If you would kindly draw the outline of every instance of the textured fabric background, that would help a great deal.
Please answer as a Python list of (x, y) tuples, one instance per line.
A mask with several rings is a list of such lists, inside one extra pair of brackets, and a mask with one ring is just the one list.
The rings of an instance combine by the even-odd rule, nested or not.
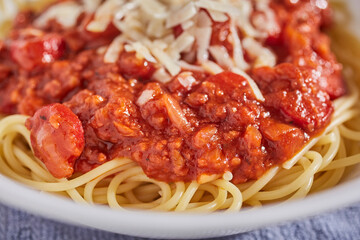
[[(345, 240), (360, 239), (360, 203), (349, 207), (303, 220), (266, 228), (242, 234), (217, 239), (222, 240), (254, 240), (258, 239), (265, 240), (269, 239), (284, 240), (304, 240), (309, 239), (328, 240), (337, 239)], [(92, 229), (77, 227), (60, 223), (12, 209), (0, 204), (0, 240), (140, 240), (141, 238), (130, 237)]]

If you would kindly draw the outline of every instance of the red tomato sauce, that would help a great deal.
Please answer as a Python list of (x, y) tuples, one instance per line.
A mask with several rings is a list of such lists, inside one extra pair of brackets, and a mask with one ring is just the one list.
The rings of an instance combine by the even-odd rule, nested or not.
[[(27, 122), (36, 156), (40, 158), (55, 177), (69, 177), (75, 172), (86, 172), (116, 157), (129, 157), (138, 163), (149, 177), (167, 182), (196, 180), (201, 174), (222, 174), (227, 171), (232, 171), (234, 184), (260, 178), (270, 167), (280, 164), (294, 156), (313, 137), (321, 133), (330, 122), (334, 109), (331, 101), (345, 94), (346, 90), (341, 74), (341, 67), (330, 50), (330, 39), (319, 30), (329, 22), (330, 8), (321, 9), (314, 5), (314, 1), (272, 1), (272, 7), (276, 13), (279, 30), (271, 33), (265, 44), (276, 53), (278, 60), (277, 66), (251, 69), (248, 73), (256, 82), (265, 98), (264, 102), (258, 101), (246, 79), (234, 73), (226, 72), (211, 76), (203, 72), (197, 72), (184, 69), (167, 84), (151, 81), (155, 68), (154, 64), (137, 58), (134, 53), (121, 53), (117, 62), (112, 64), (103, 63), (103, 53), (97, 52), (97, 47), (110, 43), (119, 33), (111, 24), (103, 34), (91, 34), (84, 29), (92, 16), (83, 15), (79, 17), (77, 27), (64, 29), (54, 21), (48, 23), (48, 27), (29, 32), (34, 15), (30, 13), (22, 13), (17, 17), (13, 30), (8, 39), (0, 43), (0, 112), (4, 114), (20, 113), (32, 116)], [(215, 23), (211, 44), (222, 44), (229, 50), (233, 48), (226, 37), (229, 33), (229, 22)], [(192, 80), (186, 87), (181, 83), (190, 76)], [(138, 100), (143, 94), (149, 97), (144, 103)], [(175, 36), (181, 33), (181, 27), (175, 27)]]

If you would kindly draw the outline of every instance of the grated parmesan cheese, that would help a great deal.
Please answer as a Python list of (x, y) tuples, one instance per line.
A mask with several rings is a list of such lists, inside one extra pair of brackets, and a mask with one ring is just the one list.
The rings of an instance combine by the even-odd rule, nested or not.
[(157, 69), (155, 73), (153, 75), (153, 79), (157, 81), (165, 84), (171, 81), (172, 78), (171, 77), (166, 71), (163, 67), (158, 69)]
[(231, 69), (234, 67), (234, 63), (229, 55), (227, 50), (224, 46), (220, 46), (216, 45), (217, 46), (211, 46), (209, 49), (210, 52), (212, 56), (220, 66), (224, 67), (227, 69)]
[(192, 18), (192, 17), (196, 15), (197, 11), (197, 10), (193, 2), (190, 2), (182, 8), (170, 15), (166, 22), (166, 27), (169, 28), (173, 27)]
[(253, 6), (251, 1), (240, 1), (235, 3), (237, 8), (238, 6), (241, 11), (241, 14), (236, 18), (234, 18), (234, 22), (237, 27), (243, 32), (245, 36), (249, 36), (254, 38), (259, 36), (260, 38), (261, 34), (258, 30), (254, 28), (250, 21), (251, 16), (253, 11), (254, 11)]
[(158, 18), (162, 19), (166, 17), (167, 15), (166, 6), (161, 3), (160, 1), (154, 0), (141, 0), (139, 1), (138, 1), (140, 5), (142, 10), (146, 13), (154, 17), (154, 18)]
[(84, 7), (80, 5), (73, 1), (69, 1), (65, 2), (62, 2), (57, 4), (53, 6), (48, 9), (43, 13), (33, 22), (35, 26), (40, 28), (45, 27), (45, 26), (49, 20), (54, 19), (60, 24), (65, 27), (67, 28), (74, 27), (80, 14), (84, 11)]
[(262, 102), (266, 100), (265, 99), (256, 83), (250, 76), (240, 69), (238, 68), (233, 68), (232, 71), (233, 72), (242, 76), (247, 80), (254, 93), (254, 94), (257, 99), (258, 100)]
[(232, 38), (233, 42), (233, 51), (234, 61), (236, 66), (241, 69), (245, 69), (245, 71), (249, 67), (246, 61), (245, 61), (239, 36), (236, 29), (234, 25), (233, 24), (230, 28)]
[(181, 70), (180, 66), (166, 53), (162, 50), (156, 47), (151, 49), (152, 54), (157, 58), (160, 63), (167, 69), (172, 76), (174, 76), (178, 74)]
[(101, 5), (95, 13), (94, 20), (90, 22), (87, 26), (87, 30), (89, 31), (96, 32), (101, 32), (105, 31), (107, 27), (112, 20), (114, 13), (123, 5), (124, 1), (125, 0), (107, 0)]
[(214, 75), (220, 73), (224, 71), (219, 65), (212, 61), (207, 61), (205, 62), (201, 64), (203, 65), (201, 65), (205, 71), (209, 73)]
[(192, 86), (196, 81), (196, 80), (191, 72), (181, 72), (177, 77), (178, 80), (181, 85), (187, 89), (190, 90)]
[(155, 18), (151, 20), (150, 19), (146, 32), (148, 36), (156, 38), (160, 38), (164, 36), (165, 30), (164, 21), (163, 19), (159, 19)]
[(218, 1), (200, 0), (196, 2), (195, 5), (200, 8), (204, 8), (208, 10), (218, 11), (231, 14), (238, 15), (240, 14), (240, 12), (238, 8), (234, 8), (234, 7), (231, 3), (231, 1), (224, 1), (226, 2)]
[(225, 13), (218, 11), (212, 10), (208, 10), (208, 11), (210, 15), (213, 20), (213, 21), (218, 22), (225, 22), (229, 19), (227, 15)]
[(115, 12), (114, 17), (115, 19), (120, 20), (126, 15), (126, 13), (137, 8), (139, 5), (137, 1), (133, 1), (135, 2), (129, 2), (125, 4), (119, 9)]
[(202, 67), (203, 66), (193, 65), (188, 63), (182, 60), (180, 60), (179, 63), (180, 67), (183, 69), (187, 70), (198, 71), (200, 72), (204, 70)]
[(265, 17), (263, 19), (257, 20), (255, 18), (254, 24), (262, 33), (263, 37), (267, 37), (269, 33), (273, 33), (279, 31), (280, 27), (277, 22), (275, 14), (273, 10), (270, 6), (270, 0), (257, 0), (256, 3), (256, 8), (263, 13)]
[(197, 44), (197, 61), (200, 63), (202, 63), (208, 60), (209, 54), (208, 49), (210, 45), (210, 43), (212, 32), (212, 28), (210, 27), (205, 27), (201, 28), (197, 28), (195, 31), (195, 35)]
[(128, 52), (136, 52), (136, 57), (140, 59), (145, 59), (150, 62), (156, 63), (157, 62), (156, 60), (151, 54), (148, 48), (144, 46), (141, 42), (133, 42), (125, 46), (125, 50)]
[(181, 24), (181, 26), (183, 30), (186, 30), (192, 27), (193, 25), (194, 27), (194, 21), (189, 20), (184, 22)]
[(100, 6), (101, 2), (101, 0), (82, 0), (84, 4), (84, 10), (87, 12), (91, 12), (89, 13), (96, 11), (96, 9)]
[(248, 53), (251, 57), (255, 58), (254, 68), (255, 67), (260, 67), (265, 66), (274, 67), (276, 64), (276, 57), (274, 53), (270, 50), (267, 48), (263, 47), (260, 43), (256, 41), (252, 38), (246, 37), (248, 38), (244, 38), (243, 42), (243, 46), (244, 48)]
[(136, 102), (138, 106), (142, 106), (154, 98), (153, 93), (154, 95), (154, 90), (149, 90), (147, 89), (143, 91)]
[[(273, 10), (270, 6), (271, 0), (245, 0), (239, 1), (229, 0), (100, 0), (84, 0), (80, 1), (67, 1), (59, 3), (50, 8), (37, 19), (37, 23), (44, 26), (53, 17), (66, 27), (74, 26), (79, 15), (83, 12), (94, 13), (94, 18), (87, 26), (87, 31), (98, 32), (103, 32), (111, 23), (122, 33), (108, 46), (99, 47), (99, 54), (104, 54), (104, 63), (115, 63), (122, 51), (135, 52), (137, 57), (154, 63), (156, 69), (153, 76), (154, 80), (165, 83), (170, 81), (183, 70), (198, 71), (204, 71), (214, 75), (225, 70), (231, 70), (245, 77), (249, 82), (258, 100), (262, 101), (263, 97), (256, 84), (245, 72), (249, 68), (264, 66), (275, 66), (276, 58), (269, 48), (264, 47), (264, 40), (272, 32), (276, 31), (277, 25)], [(213, 24), (230, 21), (230, 30), (227, 39), (232, 46), (233, 52), (229, 52), (224, 46), (211, 45), (211, 39), (213, 32)], [(247, 62), (244, 57), (244, 50), (252, 58), (253, 62)], [(258, 19), (252, 18), (254, 11), (260, 12)], [(181, 84), (189, 86), (191, 80), (184, 80)], [(181, 29), (176, 28), (177, 33), (176, 37), (174, 31), (176, 26), (181, 26)], [(10, 0), (5, 0), (11, 11)], [(243, 40), (239, 37), (244, 36)], [(63, 17), (68, 15), (72, 17)]]
[(187, 32), (184, 32), (172, 43), (171, 44), (168, 51), (170, 56), (178, 60), (180, 59), (180, 53), (182, 53), (184, 51), (189, 51), (193, 45), (195, 41), (195, 37), (191, 35)]
[(125, 41), (125, 38), (121, 35), (116, 38), (115, 38), (106, 51), (104, 57), (104, 62), (107, 63), (115, 63), (123, 49), (123, 45)]

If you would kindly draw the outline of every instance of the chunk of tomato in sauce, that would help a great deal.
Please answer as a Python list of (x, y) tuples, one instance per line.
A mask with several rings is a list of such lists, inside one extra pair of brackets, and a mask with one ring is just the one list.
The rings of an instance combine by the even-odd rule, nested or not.
[(288, 63), (283, 63), (274, 68), (264, 67), (253, 70), (253, 77), (256, 82), (262, 91), (266, 100), (264, 104), (275, 112), (280, 113), (278, 116), (282, 116), (283, 120), (288, 123), (294, 123), (298, 125), (308, 132), (314, 132), (325, 127), (331, 119), (331, 115), (334, 110), (328, 94), (319, 88), (316, 84), (312, 82), (313, 77), (304, 75), (300, 68)]
[(305, 143), (307, 139), (306, 135), (304, 133), (300, 128), (274, 120), (275, 119), (265, 119), (261, 122), (260, 129), (265, 139), (266, 144), (268, 149), (274, 149), (271, 152), (272, 158), (279, 162), (283, 162), (287, 160), (301, 149)]
[[(217, 22), (212, 19), (209, 14), (206, 10), (200, 10), (208, 14), (212, 22), (212, 32), (210, 40), (210, 45), (213, 46), (218, 45), (223, 46), (227, 49), (229, 53), (233, 51), (233, 46), (229, 37), (231, 33), (230, 26), (230, 19), (229, 19), (224, 22)], [(179, 37), (184, 31), (181, 24), (179, 24), (172, 28), (175, 38)]]
[(81, 36), (87, 43), (87, 48), (95, 48), (106, 45), (110, 44), (114, 38), (120, 34), (120, 31), (116, 28), (112, 22), (109, 23), (104, 30), (105, 31), (96, 32), (88, 31), (87, 28), (90, 22), (94, 20), (94, 14), (86, 14), (82, 20), (80, 28)]
[(197, 89), (188, 95), (185, 101), (188, 105), (194, 108), (198, 108), (199, 114), (202, 117), (213, 123), (220, 122), (226, 122), (226, 124), (233, 126), (247, 125), (253, 123), (259, 114), (258, 113), (259, 108), (256, 102), (256, 98), (250, 86), (245, 78), (237, 74), (230, 72), (223, 72), (209, 77), (204, 81), (201, 84)]
[(120, 71), (125, 77), (130, 78), (142, 79), (146, 80), (150, 79), (153, 74), (155, 70), (155, 68), (152, 63), (148, 62), (147, 60), (138, 58), (135, 53), (129, 52), (122, 52), (119, 59), (118, 64), (120, 68)]
[(35, 36), (25, 39), (14, 40), (11, 44), (10, 48), (12, 59), (23, 68), (27, 70), (31, 70), (38, 66), (41, 66), (45, 64), (51, 63), (60, 58), (64, 55), (66, 49), (66, 45), (63, 37), (58, 34), (46, 34), (42, 36)]
[[(244, 77), (238, 74), (231, 72), (226, 71), (221, 73), (211, 76), (207, 79), (208, 82), (212, 82), (218, 86), (220, 86), (224, 94), (233, 98), (237, 100), (242, 101), (245, 99), (243, 98), (252, 99), (256, 99), (255, 95), (254, 95), (253, 91), (248, 82)], [(223, 94), (216, 92), (213, 94), (218, 96)], [(223, 99), (226, 99), (225, 95)]]
[(57, 178), (65, 178), (69, 177), (73, 174), (75, 161), (76, 161), (83, 151), (85, 143), (84, 135), (84, 131), (81, 123), (77, 116), (67, 107), (61, 104), (56, 103), (51, 105), (46, 106), (38, 110), (34, 115), (26, 121), (26, 127), (31, 131), (31, 144), (33, 148), (35, 156), (42, 161), (53, 176)]

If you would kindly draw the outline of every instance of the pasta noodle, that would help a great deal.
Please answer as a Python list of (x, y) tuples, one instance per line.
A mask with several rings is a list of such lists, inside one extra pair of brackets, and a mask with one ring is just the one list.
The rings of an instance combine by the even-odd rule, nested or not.
[(332, 187), (339, 183), (348, 168), (360, 162), (360, 129), (359, 125), (360, 117), (360, 111), (358, 87), (360, 83), (360, 64), (352, 59), (360, 58), (360, 51), (352, 51), (359, 45), (355, 40), (342, 37), (345, 33), (342, 27), (335, 27), (331, 33), (336, 54), (344, 66), (344, 73), (350, 92), (345, 96), (334, 101), (335, 110), (332, 121), (323, 134), (310, 141), (307, 146), (294, 157), (280, 166), (276, 166), (269, 170), (258, 180), (236, 185), (230, 182), (231, 177), (226, 174), (222, 177), (213, 179), (203, 179), (200, 183), (195, 181), (188, 183), (181, 182), (169, 183), (161, 182), (147, 177), (141, 168), (129, 158), (119, 158), (109, 161), (85, 174), (67, 179), (56, 179), (47, 171), (42, 162), (35, 157), (31, 149), (30, 134), (24, 125), (27, 117), (19, 115), (4, 116), (0, 122), (0, 170), (1, 174), (41, 191), (50, 192), (69, 197), (76, 202), (84, 204), (104, 204), (116, 209), (132, 208), (162, 211), (190, 212), (211, 212), (219, 210), (238, 211), (244, 206), (249, 207), (258, 207), (271, 202), (282, 202), (302, 198), (309, 194), (324, 190)]

